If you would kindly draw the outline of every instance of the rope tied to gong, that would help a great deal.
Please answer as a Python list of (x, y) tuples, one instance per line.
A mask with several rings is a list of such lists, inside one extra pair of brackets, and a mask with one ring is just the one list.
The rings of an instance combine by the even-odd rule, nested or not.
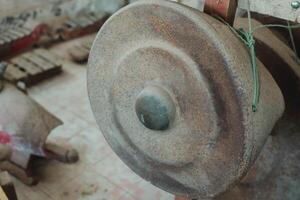
[(250, 0), (248, 0), (247, 16), (248, 20), (248, 30), (241, 28), (238, 29), (233, 27), (222, 18), (218, 16), (214, 16), (228, 26), (233, 33), (246, 45), (249, 50), (249, 52), (251, 60), (251, 66), (253, 82), (253, 90), (252, 107), (252, 111), (255, 112), (258, 110), (259, 101), (260, 97), (260, 87), (259, 72), (256, 57), (255, 43), (254, 32), (260, 29), (265, 28), (283, 28), (288, 30), (289, 32), (291, 42), (293, 50), (295, 54), (296, 61), (300, 64), (300, 59), (299, 59), (296, 47), (292, 30), (295, 29), (300, 28), (300, 24), (295, 25), (291, 25), (289, 21), (287, 21), (287, 25), (277, 24), (267, 24), (258, 26), (253, 28), (252, 24), (252, 20), (250, 8)]

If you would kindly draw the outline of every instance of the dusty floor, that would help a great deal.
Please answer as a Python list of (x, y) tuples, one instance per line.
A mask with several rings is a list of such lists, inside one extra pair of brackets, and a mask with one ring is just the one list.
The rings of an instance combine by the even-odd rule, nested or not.
[[(30, 88), (29, 95), (46, 108), (64, 121), (64, 125), (54, 130), (48, 139), (62, 145), (75, 147), (79, 152), (81, 160), (77, 164), (69, 165), (64, 164), (54, 161), (47, 162), (39, 166), (38, 170), (41, 180), (37, 186), (29, 187), (24, 185), (17, 180), (15, 180), (16, 189), (20, 200), (75, 200), (79, 199), (96, 200), (174, 200), (173, 196), (160, 190), (143, 180), (132, 172), (112, 151), (108, 145), (97, 127), (90, 109), (86, 88), (86, 66), (76, 65), (66, 60), (63, 73), (34, 87)], [(68, 45), (63, 45), (65, 49), (69, 48)], [(61, 48), (60, 51), (67, 52)], [(54, 49), (57, 53), (58, 50)]]

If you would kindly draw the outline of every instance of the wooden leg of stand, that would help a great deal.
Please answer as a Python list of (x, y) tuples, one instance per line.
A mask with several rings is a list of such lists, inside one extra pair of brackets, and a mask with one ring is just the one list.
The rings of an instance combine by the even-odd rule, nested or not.
[(0, 187), (0, 199), (3, 200), (9, 200), (7, 196), (2, 187)]
[(79, 156), (77, 151), (73, 149), (68, 149), (52, 143), (46, 143), (44, 147), (44, 149), (46, 153), (46, 157), (50, 159), (54, 159), (65, 163), (74, 163), (78, 161), (79, 160)]
[(14, 176), (21, 180), (24, 184), (29, 185), (34, 185), (38, 183), (37, 179), (31, 176), (32, 173), (27, 170), (27, 171), (24, 169), (8, 161), (4, 161), (0, 163), (0, 169), (4, 171), (7, 171)]
[[(12, 181), (10, 175), (6, 172), (1, 172), (0, 175), (0, 184), (3, 191), (7, 197), (8, 200), (17, 200), (17, 197), (15, 189)], [(1, 196), (0, 194), (0, 199), (2, 200)]]

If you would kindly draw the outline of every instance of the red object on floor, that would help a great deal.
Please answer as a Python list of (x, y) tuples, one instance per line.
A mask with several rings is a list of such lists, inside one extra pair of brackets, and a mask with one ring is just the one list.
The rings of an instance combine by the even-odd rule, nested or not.
[(6, 144), (4, 145), (9, 144), (11, 143), (11, 139), (10, 135), (2, 131), (0, 131), (0, 144)]

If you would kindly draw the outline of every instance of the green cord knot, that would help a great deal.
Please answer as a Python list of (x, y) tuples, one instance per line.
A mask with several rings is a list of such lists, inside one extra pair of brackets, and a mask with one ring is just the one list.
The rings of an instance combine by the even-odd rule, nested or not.
[(255, 46), (255, 40), (252, 33), (246, 31), (242, 28), (238, 29), (236, 29), (237, 34), (239, 34), (242, 41), (250, 48), (253, 48), (251, 47)]
[(252, 32), (248, 32), (241, 28), (240, 29), (236, 29), (232, 28), (231, 30), (233, 30), (245, 44), (249, 49), (250, 51), (251, 63), (252, 67), (253, 85), (253, 94), (252, 107), (252, 111), (255, 112), (258, 110), (258, 106), (260, 94), (260, 84), (258, 70), (256, 58), (255, 45), (255, 40)]
[(255, 46), (255, 40), (252, 34), (249, 34), (248, 37), (247, 41), (248, 39), (248, 47), (251, 48), (254, 46)]
[(250, 0), (248, 0), (248, 6), (247, 13), (248, 17), (249, 31), (245, 31), (243, 28), (237, 29), (233, 27), (225, 21), (225, 20), (218, 16), (214, 16), (228, 26), (231, 31), (239, 38), (240, 38), (249, 49), (250, 51), (251, 63), (252, 67), (253, 85), (253, 96), (252, 107), (252, 111), (255, 112), (258, 110), (258, 106), (260, 95), (260, 83), (258, 70), (256, 57), (255, 46), (255, 40), (253, 34), (256, 30), (263, 28), (270, 28), (274, 27), (285, 28), (289, 30), (291, 40), (293, 47), (294, 53), (295, 51), (296, 60), (298, 63), (300, 62), (294, 40), (292, 29), (300, 28), (299, 24), (292, 26), (288, 20), (287, 22), (287, 26), (279, 24), (272, 24), (262, 25), (258, 26), (253, 29), (252, 28), (251, 18), (250, 5)]
[(258, 107), (260, 95), (260, 84), (258, 70), (256, 58), (255, 45), (255, 40), (253, 34), (250, 14), (248, 14), (249, 24), (249, 30), (248, 32), (243, 29), (244, 28), (237, 29), (228, 24), (225, 20), (218, 16), (214, 16), (228, 26), (229, 29), (246, 45), (250, 51), (251, 64), (253, 81), (253, 94), (252, 107), (252, 111), (255, 112), (258, 110)]

